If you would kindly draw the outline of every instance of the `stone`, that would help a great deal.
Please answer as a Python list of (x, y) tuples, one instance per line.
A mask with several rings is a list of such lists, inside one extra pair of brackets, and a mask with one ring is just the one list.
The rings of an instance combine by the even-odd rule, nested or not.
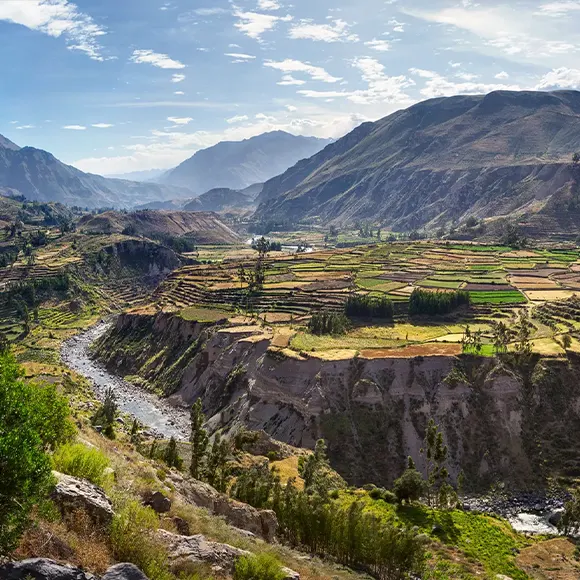
[[(161, 543), (167, 548), (169, 560), (174, 568), (179, 569), (180, 565), (203, 563), (211, 565), (213, 569), (220, 569), (229, 574), (233, 573), (237, 559), (243, 556), (251, 556), (250, 552), (225, 544), (210, 541), (202, 535), (186, 536), (181, 536), (162, 530), (157, 530), (157, 536)], [(300, 580), (300, 574), (284, 566), (283, 571), (285, 575), (284, 580)]]
[(3, 580), (97, 580), (93, 575), (75, 567), (61, 565), (51, 560), (42, 558), (35, 558), (16, 562), (11, 562), (0, 566), (0, 578)]
[(563, 513), (562, 511), (553, 511), (548, 518), (548, 522), (552, 525), (556, 527), (558, 527), (562, 519)]
[(149, 580), (147, 576), (138, 568), (134, 565), (130, 563), (119, 563), (108, 569), (101, 580)]
[(216, 515), (223, 516), (230, 525), (239, 529), (247, 531), (269, 542), (274, 542), (278, 526), (277, 518), (274, 512), (270, 510), (259, 510), (248, 505), (234, 500), (220, 493), (208, 484), (193, 480), (185, 480), (180, 474), (171, 474), (170, 479), (178, 492), (186, 502), (206, 509)]
[(149, 496), (144, 503), (144, 505), (151, 507), (156, 513), (161, 514), (169, 512), (172, 504), (171, 500), (160, 492), (155, 492)]
[(99, 525), (108, 526), (112, 521), (114, 514), (113, 508), (111, 502), (102, 489), (86, 480), (80, 479), (67, 475), (56, 472), (52, 472), (58, 481), (51, 495), (51, 497), (58, 507), (64, 516), (76, 510), (85, 510), (94, 523)]

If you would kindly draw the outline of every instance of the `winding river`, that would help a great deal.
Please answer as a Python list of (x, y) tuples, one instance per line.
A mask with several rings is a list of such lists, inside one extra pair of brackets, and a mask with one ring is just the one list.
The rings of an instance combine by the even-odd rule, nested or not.
[[(88, 379), (97, 397), (102, 400), (108, 388), (112, 388), (116, 395), (120, 411), (137, 419), (150, 434), (166, 438), (174, 437), (179, 440), (187, 440), (190, 431), (188, 410), (170, 405), (168, 402), (111, 373), (101, 364), (91, 358), (90, 345), (105, 333), (111, 326), (112, 322), (103, 321), (65, 342), (61, 349), (62, 360), (69, 368)], [(466, 507), (473, 510), (494, 512), (503, 514), (517, 531), (525, 533), (548, 534), (557, 534), (559, 530), (548, 522), (549, 514), (561, 508), (563, 501), (547, 501), (543, 498), (530, 501), (528, 497), (524, 500), (512, 499), (508, 501), (508, 505), (489, 505), (485, 498), (473, 498)], [(535, 509), (529, 509), (536, 502)]]
[(120, 412), (126, 413), (135, 418), (152, 434), (166, 438), (174, 437), (179, 440), (187, 440), (189, 436), (189, 412), (185, 409), (173, 406), (164, 400), (123, 379), (112, 374), (101, 364), (91, 358), (90, 345), (107, 331), (111, 326), (113, 322), (100, 322), (82, 333), (66, 341), (61, 348), (61, 356), (64, 363), (71, 369), (88, 379), (97, 397), (102, 400), (108, 388), (112, 388), (115, 393)]

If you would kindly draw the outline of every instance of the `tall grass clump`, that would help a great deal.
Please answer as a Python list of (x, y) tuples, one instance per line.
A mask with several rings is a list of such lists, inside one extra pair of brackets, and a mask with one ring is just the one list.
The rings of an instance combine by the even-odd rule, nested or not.
[(246, 556), (239, 558), (235, 566), (233, 580), (284, 580), (286, 576), (281, 565), (275, 557), (266, 553)]
[(105, 477), (103, 472), (109, 465), (109, 461), (105, 454), (99, 450), (94, 448), (90, 448), (80, 443), (70, 443), (61, 446), (56, 450), (52, 458), (53, 467), (56, 471), (73, 476), (78, 478), (85, 479), (96, 485), (103, 485)]

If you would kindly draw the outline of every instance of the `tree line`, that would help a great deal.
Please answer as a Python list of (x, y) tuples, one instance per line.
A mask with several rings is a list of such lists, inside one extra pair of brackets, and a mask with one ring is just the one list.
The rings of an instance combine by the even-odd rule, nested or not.
[(438, 315), (447, 314), (461, 307), (471, 305), (471, 298), (469, 292), (463, 290), (459, 290), (451, 292), (434, 292), (416, 288), (411, 294), (409, 302), (409, 313), (411, 316), (418, 315)]
[(378, 318), (388, 320), (392, 320), (394, 315), (394, 309), (392, 301), (385, 296), (377, 297), (366, 295), (353, 294), (349, 296), (345, 304), (345, 314), (349, 317), (359, 317)]

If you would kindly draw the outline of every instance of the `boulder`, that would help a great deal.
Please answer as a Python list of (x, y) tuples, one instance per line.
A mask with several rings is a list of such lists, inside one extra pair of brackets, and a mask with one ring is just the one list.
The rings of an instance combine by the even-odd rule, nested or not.
[(144, 503), (144, 505), (151, 507), (156, 513), (161, 514), (169, 512), (172, 504), (171, 500), (160, 492), (157, 491), (147, 497)]
[(187, 480), (177, 474), (172, 474), (170, 478), (176, 489), (186, 502), (206, 509), (216, 515), (223, 516), (230, 525), (249, 532), (269, 542), (274, 541), (278, 525), (277, 518), (274, 512), (270, 510), (259, 510), (248, 505), (234, 500), (219, 492), (209, 485), (195, 480)]
[(131, 563), (121, 563), (113, 566), (107, 570), (101, 580), (148, 580), (148, 578), (141, 570)]
[(114, 514), (113, 508), (111, 502), (102, 489), (85, 480), (54, 472), (57, 483), (51, 495), (51, 497), (64, 515), (77, 510), (84, 510), (96, 524), (106, 526), (110, 524), (113, 518)]
[(172, 518), (172, 520), (179, 535), (186, 536), (190, 536), (191, 534), (189, 523), (185, 520), (177, 516)]
[(563, 511), (553, 511), (548, 518), (548, 522), (552, 525), (556, 527), (558, 527), (562, 519), (563, 515)]
[[(169, 560), (174, 567), (178, 568), (189, 563), (205, 563), (210, 565), (215, 569), (220, 569), (229, 574), (233, 573), (236, 560), (242, 556), (251, 556), (250, 552), (225, 544), (210, 541), (202, 535), (187, 536), (181, 536), (162, 530), (157, 530), (157, 536), (160, 542), (167, 548)], [(300, 580), (300, 575), (291, 569), (283, 568), (285, 575), (284, 580)]]
[(0, 566), (0, 578), (3, 580), (97, 580), (93, 575), (75, 567), (61, 565), (51, 560), (40, 558), (35, 558), (16, 562), (8, 563)]

